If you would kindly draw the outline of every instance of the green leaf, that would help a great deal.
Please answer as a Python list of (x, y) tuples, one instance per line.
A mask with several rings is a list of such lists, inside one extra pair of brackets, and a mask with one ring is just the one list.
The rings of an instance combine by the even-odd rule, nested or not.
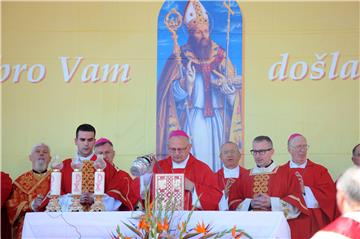
[(191, 238), (200, 234), (201, 233), (196, 233), (198, 232), (194, 233), (190, 233), (184, 236), (183, 239), (186, 239)]
[(143, 234), (134, 227), (133, 226), (128, 224), (124, 222), (122, 223), (126, 226), (132, 231), (138, 235), (138, 236), (143, 237)]
[(209, 233), (199, 238), (200, 239), (204, 239), (209, 238), (217, 234), (215, 233)]

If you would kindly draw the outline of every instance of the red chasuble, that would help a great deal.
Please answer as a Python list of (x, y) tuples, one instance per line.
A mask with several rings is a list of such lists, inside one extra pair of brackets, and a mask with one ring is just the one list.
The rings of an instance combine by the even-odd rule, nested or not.
[[(295, 219), (291, 222), (295, 228), (303, 233), (306, 238), (310, 238), (316, 232), (333, 221), (335, 217), (336, 207), (336, 186), (326, 168), (309, 160), (308, 160), (305, 168), (294, 168), (290, 169), (293, 173), (298, 172), (302, 175), (304, 181), (304, 185), (310, 187), (310, 188), (319, 204), (319, 208), (309, 208), (310, 215), (301, 215)], [(289, 168), (289, 161), (285, 166)]]
[(8, 198), (11, 192), (12, 188), (12, 181), (9, 175), (3, 172), (1, 172), (1, 209), (4, 205), (4, 204)]
[[(285, 166), (279, 166), (274, 168), (271, 172), (258, 174), (254, 174), (250, 171), (249, 175), (244, 175), (241, 180), (237, 180), (233, 185), (229, 193), (229, 206), (230, 210), (235, 210), (240, 203), (247, 198), (253, 198), (256, 193), (265, 193), (272, 197), (277, 197), (299, 209), (302, 214), (308, 215), (309, 213), (304, 201), (301, 191), (299, 183), (295, 175)], [(288, 221), (290, 225), (292, 238), (304, 238), (303, 235), (296, 234), (296, 230), (292, 227), (290, 222), (294, 219), (289, 219)], [(288, 215), (284, 212), (286, 217)]]
[(11, 227), (8, 216), (7, 209), (5, 205), (5, 203), (10, 195), (12, 188), (12, 180), (9, 175), (3, 172), (1, 172), (1, 210), (0, 208), (1, 216), (1, 238), (4, 239), (10, 239), (11, 237)]
[[(197, 194), (199, 198), (200, 203), (202, 207), (201, 210), (218, 210), (218, 204), (220, 199), (222, 195), (221, 191), (219, 190), (216, 176), (206, 164), (198, 160), (190, 154), (190, 156), (186, 166), (184, 169), (172, 169), (172, 161), (170, 157), (159, 161), (158, 164), (154, 165), (153, 174), (162, 173), (183, 173), (185, 177), (194, 183)], [(185, 199), (184, 206), (184, 210), (191, 210), (193, 202), (192, 201), (192, 196), (190, 191), (185, 191), (184, 198)]]
[(134, 193), (134, 188), (131, 187), (132, 181), (133, 181), (129, 174), (121, 170), (118, 170), (118, 171), (114, 178), (110, 181), (108, 195), (121, 201), (122, 203), (121, 207), (120, 208), (121, 211), (128, 210), (134, 210), (134, 207), (138, 199), (135, 192)]
[(223, 168), (217, 171), (216, 175), (218, 180), (219, 189), (222, 191), (224, 190), (226, 185), (229, 179), (230, 180), (234, 180), (234, 183), (237, 180), (241, 180), (242, 175), (244, 175), (249, 174), (249, 170), (246, 169), (240, 166), (239, 167), (239, 177), (237, 178), (226, 178), (225, 179), (224, 170)]
[[(106, 161), (106, 168), (104, 169), (105, 177), (105, 193), (110, 196), (120, 201), (125, 205), (130, 208), (130, 204), (124, 195), (127, 195), (127, 186), (123, 186), (122, 182), (127, 185), (128, 181), (123, 179), (125, 174), (121, 173), (118, 174), (116, 168)], [(83, 161), (82, 176), (82, 192), (94, 193), (94, 177), (95, 169), (93, 166), (93, 162), (97, 159), (95, 154), (90, 161)], [(63, 194), (71, 193), (71, 188), (72, 174), (73, 170), (71, 166), (72, 159), (67, 159), (63, 161), (62, 177), (62, 181), (61, 190)], [(115, 180), (121, 180), (121, 182), (112, 182)]]
[[(25, 214), (32, 211), (31, 206), (32, 201), (39, 195), (45, 197), (44, 202), (46, 197), (50, 190), (50, 172), (42, 174), (37, 174), (32, 171), (28, 171), (17, 178), (13, 184), (13, 190), (11, 195), (9, 199), (6, 204), (10, 221), (13, 226), (13, 231), (17, 238), (21, 238), (23, 223)], [(41, 210), (45, 209), (44, 205), (42, 205)]]

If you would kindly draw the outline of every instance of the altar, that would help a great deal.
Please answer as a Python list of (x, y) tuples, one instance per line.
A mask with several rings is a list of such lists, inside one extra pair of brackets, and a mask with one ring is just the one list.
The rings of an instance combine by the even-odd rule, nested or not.
[[(116, 226), (120, 226), (121, 233), (134, 238), (137, 236), (122, 223), (137, 222), (133, 218), (142, 214), (136, 211), (134, 212), (40, 212), (26, 213), (23, 230), (23, 239), (47, 238), (57, 239), (64, 238), (111, 238), (111, 234), (116, 232)], [(205, 225), (211, 224), (211, 232), (219, 232), (227, 229), (231, 229), (234, 225), (238, 228), (243, 230), (254, 238), (290, 238), (290, 231), (289, 226), (282, 212), (248, 212), (226, 211), (194, 211), (189, 222), (188, 229), (193, 227), (199, 222), (204, 222)], [(187, 218), (189, 211), (175, 211), (173, 221), (176, 225)]]

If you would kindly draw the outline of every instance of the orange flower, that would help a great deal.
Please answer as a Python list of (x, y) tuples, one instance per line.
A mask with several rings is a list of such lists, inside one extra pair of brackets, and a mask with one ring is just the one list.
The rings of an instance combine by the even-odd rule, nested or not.
[(205, 225), (203, 221), (200, 225), (200, 222), (199, 222), (194, 229), (195, 231), (199, 233), (204, 233), (205, 235), (208, 231), (208, 226), (205, 227)]
[(166, 217), (164, 220), (164, 222), (162, 225), (161, 222), (158, 222), (157, 225), (157, 230), (160, 232), (164, 231), (168, 231), (169, 227), (168, 222)]
[(139, 220), (138, 228), (141, 229), (146, 230), (144, 231), (148, 232), (150, 227), (148, 223), (146, 221), (144, 217), (142, 217), (141, 220)]
[(231, 231), (232, 237), (235, 239), (240, 239), (243, 234), (243, 232), (241, 232), (238, 234), (236, 234), (236, 227), (235, 224)]
[(234, 228), (233, 226), (231, 233), (233, 238), (234, 237), (235, 239), (236, 233), (236, 227), (234, 224)]

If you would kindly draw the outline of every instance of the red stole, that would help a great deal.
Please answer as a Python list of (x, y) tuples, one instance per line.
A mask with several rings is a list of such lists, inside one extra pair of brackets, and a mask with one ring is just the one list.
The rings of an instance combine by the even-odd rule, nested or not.
[(204, 117), (209, 117), (213, 116), (212, 98), (211, 85), (211, 75), (212, 69), (217, 69), (224, 58), (224, 51), (220, 48), (219, 48), (215, 59), (210, 63), (206, 63), (194, 64), (197, 71), (201, 72), (201, 74), (204, 80), (204, 93), (205, 97), (204, 102), (205, 102), (204, 109)]
[(360, 223), (356, 221), (353, 219), (346, 217), (339, 217), (339, 218), (334, 221), (334, 222), (322, 229), (324, 231), (334, 232), (343, 235), (343, 236), (355, 239), (359, 239), (360, 237)]

